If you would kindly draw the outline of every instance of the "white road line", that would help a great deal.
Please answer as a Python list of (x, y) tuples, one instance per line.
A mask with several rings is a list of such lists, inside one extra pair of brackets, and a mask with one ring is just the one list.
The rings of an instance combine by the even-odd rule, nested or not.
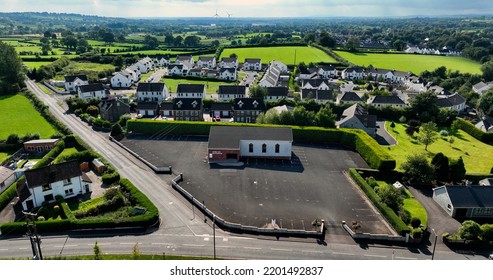
[(261, 250), (263, 248), (253, 247), (242, 247), (245, 249), (257, 250)]
[(8, 251), (10, 249), (5, 249), (1, 248), (0, 251)]
[(29, 248), (27, 248), (21, 247), (23, 248), (18, 248), (18, 250), (27, 250)]
[(183, 244), (183, 246), (198, 247), (204, 247), (205, 245), (190, 244)]
[(63, 248), (66, 247), (64, 248), (71, 247), (76, 247), (79, 245), (56, 245), (52, 247), (57, 248)]
[(366, 257), (374, 257), (383, 258), (387, 258), (387, 256), (377, 255), (363, 255)]
[(395, 257), (395, 259), (399, 259), (410, 260), (418, 260), (418, 258), (414, 258), (402, 257)]
[(349, 253), (335, 252), (333, 252), (333, 254), (338, 255), (351, 255), (351, 256), (355, 254)]
[(136, 244), (140, 245), (143, 243), (133, 243), (127, 242), (129, 243), (118, 243), (121, 245), (135, 245)]
[(168, 246), (172, 246), (175, 244), (167, 243), (151, 243), (151, 245), (161, 245)]
[(278, 251), (286, 251), (290, 252), (293, 250), (289, 249), (284, 249), (274, 248), (270, 248), (271, 250)]
[(218, 248), (233, 248), (233, 246), (215, 246)]
[(305, 253), (322, 253), (319, 251), (312, 251), (306, 250), (308, 251), (303, 250), (300, 252)]

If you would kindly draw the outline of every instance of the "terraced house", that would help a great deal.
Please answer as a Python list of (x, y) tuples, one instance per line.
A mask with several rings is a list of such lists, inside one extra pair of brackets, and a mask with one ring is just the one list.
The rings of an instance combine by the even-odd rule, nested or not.
[(167, 87), (165, 83), (139, 83), (136, 93), (136, 97), (138, 102), (144, 102), (155, 101), (159, 102), (165, 99), (168, 95), (168, 91)]
[(202, 100), (198, 98), (175, 98), (173, 101), (173, 115), (175, 120), (188, 121), (203, 121), (203, 107)]

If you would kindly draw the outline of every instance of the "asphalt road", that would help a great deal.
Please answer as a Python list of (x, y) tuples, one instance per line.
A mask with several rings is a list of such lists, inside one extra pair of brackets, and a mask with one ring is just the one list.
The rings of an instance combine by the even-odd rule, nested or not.
[[(42, 236), (42, 248), (44, 256), (88, 255), (93, 253), (93, 247), (96, 241), (104, 253), (131, 253), (133, 247), (137, 242), (142, 254), (155, 254), (203, 256), (212, 256), (213, 248), (211, 221), (204, 222), (203, 218), (186, 203), (169, 185), (167, 180), (154, 174), (151, 170), (109, 141), (104, 134), (97, 133), (72, 115), (67, 115), (55, 97), (46, 95), (32, 82), (28, 80), (27, 85), (49, 107), (53, 114), (66, 124), (89, 145), (117, 168), (122, 176), (128, 178), (145, 194), (150, 198), (159, 209), (162, 221), (161, 227), (151, 233), (145, 234), (125, 233), (121, 232), (104, 235), (85, 234), (73, 235)], [(431, 259), (429, 247), (412, 248), (393, 246), (383, 246), (375, 244), (359, 245), (329, 243), (324, 245), (308, 239), (274, 239), (235, 235), (216, 229), (216, 249), (218, 258), (249, 259), (291, 259), (352, 260)], [(0, 238), (0, 258), (27, 258), (31, 256), (31, 250), (28, 238)], [(487, 255), (479, 255), (468, 252), (452, 252), (448, 249), (436, 250), (435, 259), (449, 260), (486, 259)]]

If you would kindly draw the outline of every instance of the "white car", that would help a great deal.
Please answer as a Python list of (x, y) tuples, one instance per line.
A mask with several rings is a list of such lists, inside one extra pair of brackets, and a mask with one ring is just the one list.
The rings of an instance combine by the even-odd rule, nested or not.
[(489, 260), (493, 260), (493, 253), (491, 253), (488, 258)]

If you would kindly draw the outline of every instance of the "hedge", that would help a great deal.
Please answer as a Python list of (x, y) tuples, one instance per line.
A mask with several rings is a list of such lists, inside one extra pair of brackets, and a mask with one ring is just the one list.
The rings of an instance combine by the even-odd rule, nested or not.
[(476, 127), (476, 126), (469, 122), (463, 119), (459, 118), (457, 118), (459, 126), (460, 130), (461, 129), (473, 137), (482, 142), (488, 144), (493, 144), (493, 133), (487, 133)]
[(64, 151), (65, 147), (65, 142), (62, 140), (57, 143), (57, 144), (53, 149), (48, 152), (45, 156), (34, 165), (32, 169), (35, 169), (43, 167), (48, 165), (55, 159)]
[(111, 173), (107, 173), (102, 176), (102, 183), (106, 185), (111, 185), (119, 181), (120, 179), (120, 177), (119, 173), (115, 172)]
[[(300, 143), (311, 143), (327, 145), (340, 145), (357, 151), (368, 164), (372, 168), (384, 171), (392, 171), (396, 166), (396, 162), (374, 139), (363, 131), (354, 129), (329, 129), (317, 127), (301, 127), (293, 126), (293, 141)], [(168, 134), (179, 135), (208, 136), (211, 125), (253, 126), (260, 126), (256, 124), (221, 123), (193, 122), (181, 122), (177, 121), (169, 122), (165, 122), (150, 120), (128, 120), (127, 125), (128, 131), (156, 136), (160, 134), (164, 135)], [(271, 125), (262, 125), (265, 126), (273, 126)]]
[(363, 191), (365, 193), (372, 203), (380, 212), (390, 224), (400, 235), (404, 236), (406, 233), (410, 233), (410, 228), (401, 220), (397, 214), (384, 203), (380, 199), (376, 193), (366, 182), (356, 169), (352, 168), (349, 171), (350, 176), (354, 179), (357, 184)]

